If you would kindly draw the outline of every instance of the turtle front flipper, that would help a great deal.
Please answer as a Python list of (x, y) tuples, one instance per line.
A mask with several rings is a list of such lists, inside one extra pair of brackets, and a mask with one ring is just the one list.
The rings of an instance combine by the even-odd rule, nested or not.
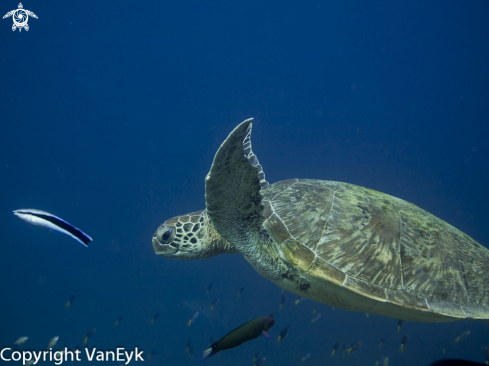
[(248, 243), (254, 240), (249, 235), (257, 235), (264, 221), (261, 188), (268, 186), (263, 170), (256, 157), (252, 152), (250, 139), (252, 126), (250, 117), (234, 129), (220, 147), (216, 154), (209, 173), (206, 177), (205, 187), (206, 209), (214, 227), (220, 235), (239, 249), (241, 243)]

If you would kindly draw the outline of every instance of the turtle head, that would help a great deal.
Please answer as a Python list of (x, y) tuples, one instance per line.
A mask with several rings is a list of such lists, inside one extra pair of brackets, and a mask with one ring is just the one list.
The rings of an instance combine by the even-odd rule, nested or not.
[(205, 259), (216, 255), (225, 253), (232, 254), (237, 252), (232, 246), (219, 235), (212, 225), (205, 210), (199, 211), (180, 216), (175, 217), (166, 221), (158, 227), (152, 238), (153, 247), (156, 254), (168, 258), (185, 260), (200, 259)]

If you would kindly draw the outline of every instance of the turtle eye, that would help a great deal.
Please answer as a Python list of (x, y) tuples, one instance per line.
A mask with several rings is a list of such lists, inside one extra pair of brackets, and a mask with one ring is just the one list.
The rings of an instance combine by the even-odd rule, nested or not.
[(173, 240), (174, 228), (171, 227), (166, 230), (159, 233), (158, 234), (158, 241), (162, 244), (167, 244), (171, 242)]
[(162, 236), (162, 240), (164, 241), (168, 241), (169, 237), (170, 239), (171, 233), (170, 231), (166, 231)]

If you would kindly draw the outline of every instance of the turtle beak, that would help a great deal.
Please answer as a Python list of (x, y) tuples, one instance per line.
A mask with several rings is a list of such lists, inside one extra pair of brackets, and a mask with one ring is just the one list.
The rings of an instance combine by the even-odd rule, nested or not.
[(154, 250), (157, 255), (161, 255), (165, 257), (170, 257), (175, 254), (179, 251), (177, 244), (173, 242), (169, 244), (164, 244), (160, 243), (157, 237), (156, 233), (155, 233), (152, 239), (153, 246)]

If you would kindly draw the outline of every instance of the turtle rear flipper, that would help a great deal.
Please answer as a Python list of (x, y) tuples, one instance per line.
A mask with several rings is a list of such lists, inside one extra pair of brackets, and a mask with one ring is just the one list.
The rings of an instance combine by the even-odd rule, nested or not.
[(239, 250), (239, 244), (252, 240), (249, 236), (258, 233), (264, 221), (261, 188), (268, 186), (263, 170), (252, 150), (250, 138), (252, 125), (252, 117), (243, 122), (234, 129), (220, 147), (216, 154), (209, 173), (206, 177), (205, 187), (206, 209), (213, 225), (220, 235), (228, 241), (237, 245)]

